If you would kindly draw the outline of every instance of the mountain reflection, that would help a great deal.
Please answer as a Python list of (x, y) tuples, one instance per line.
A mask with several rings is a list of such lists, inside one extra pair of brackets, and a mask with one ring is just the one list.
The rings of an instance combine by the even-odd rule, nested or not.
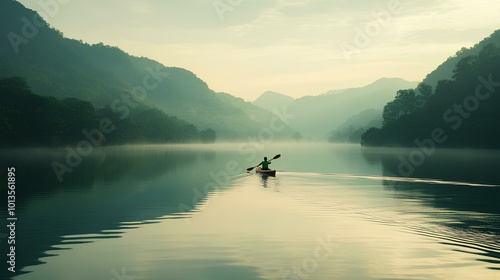
[[(1, 166), (14, 166), (16, 170), (16, 213), (18, 220), (16, 231), (16, 253), (18, 257), (15, 270), (19, 271), (24, 267), (41, 263), (40, 259), (47, 255), (47, 250), (52, 252), (63, 249), (59, 246), (91, 242), (95, 239), (120, 237), (123, 230), (159, 219), (184, 217), (179, 208), (180, 202), (193, 202), (193, 189), (198, 188), (209, 181), (208, 173), (216, 159), (215, 152), (203, 149), (185, 149), (166, 146), (137, 146), (109, 148), (95, 151), (70, 173), (66, 173), (62, 182), (58, 180), (51, 165), (55, 161), (64, 162), (66, 154), (64, 149), (2, 151)], [(188, 203), (182, 210), (190, 211), (197, 205)], [(199, 172), (194, 174), (192, 169), (186, 167), (196, 163)], [(1, 217), (5, 218), (7, 206), (2, 206)], [(2, 173), (2, 181), (6, 181), (6, 174)], [(203, 201), (205, 194), (201, 194), (199, 202)], [(1, 192), (7, 192), (3, 184)], [(5, 228), (0, 233), (5, 234)]]

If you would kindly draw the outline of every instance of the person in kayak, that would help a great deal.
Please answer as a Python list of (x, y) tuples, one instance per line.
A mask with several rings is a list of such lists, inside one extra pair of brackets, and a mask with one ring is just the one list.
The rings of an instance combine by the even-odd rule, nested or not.
[(268, 158), (266, 157), (264, 157), (264, 160), (257, 166), (262, 166), (261, 169), (264, 170), (269, 170), (269, 169), (268, 165), (272, 163), (266, 159)]

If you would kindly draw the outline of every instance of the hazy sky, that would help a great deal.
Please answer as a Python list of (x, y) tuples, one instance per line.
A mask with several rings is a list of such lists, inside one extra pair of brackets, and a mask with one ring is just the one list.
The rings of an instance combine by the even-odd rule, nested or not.
[(447, 58), (463, 47), (470, 47), (500, 27), (500, 1), (496, 0), (355, 0), (69, 0), (19, 0), (27, 7), (44, 13), (44, 18), (68, 37), (82, 40), (89, 43), (103, 43), (119, 47), (132, 55), (149, 57), (169, 66), (177, 66), (191, 70), (207, 83), (214, 91), (224, 91), (248, 100), (253, 100), (264, 91), (269, 90), (280, 92), (295, 97), (320, 94), (332, 89), (364, 86), (382, 77), (399, 77), (413, 81), (420, 81)]

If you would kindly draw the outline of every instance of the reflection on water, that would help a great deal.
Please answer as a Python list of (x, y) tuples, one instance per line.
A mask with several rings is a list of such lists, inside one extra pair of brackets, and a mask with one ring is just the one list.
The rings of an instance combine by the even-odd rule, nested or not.
[(279, 191), (279, 177), (266, 175), (265, 174), (259, 175), (261, 174), (257, 174), (254, 176), (258, 176), (262, 179), (261, 180), (262, 187), (267, 188), (272, 188), (278, 191)]
[[(385, 150), (381, 153), (365, 152), (373, 161), (376, 157), (382, 164), (383, 172), (385, 176), (384, 185), (395, 191), (398, 198), (405, 199), (417, 199), (436, 208), (467, 212), (471, 211), (483, 215), (500, 213), (500, 177), (497, 172), (500, 168), (500, 153), (496, 151), (466, 151), (448, 150), (438, 151), (432, 156), (427, 158), (423, 164), (416, 166), (411, 178), (406, 178), (398, 175), (402, 163), (400, 156), (407, 157), (411, 150), (401, 150), (395, 149), (389, 151)], [(484, 226), (500, 235), (500, 220), (489, 221), (483, 226), (483, 219), (478, 219), (464, 215), (457, 215), (454, 225), (467, 228)]]
[[(408, 176), (399, 175), (400, 156), (412, 151), (389, 149), (371, 151), (348, 145), (269, 145), (256, 158), (281, 153), (283, 157), (272, 163), (278, 171), (275, 178), (245, 172), (245, 168), (255, 164), (254, 160), (238, 153), (237, 145), (209, 145), (135, 146), (103, 149), (94, 152), (59, 183), (50, 165), (54, 160), (65, 161), (65, 150), (26, 150), (2, 153), (1, 166), (16, 166), (18, 226), (15, 233), (18, 241), (16, 269), (22, 271), (15, 279), (119, 279), (129, 277), (136, 279), (432, 279), (496, 279), (500, 268), (500, 178), (495, 173), (500, 168), (500, 155), (496, 153), (443, 151), (429, 157)], [(0, 220), (5, 220), (5, 208), (2, 208)]]
[[(72, 173), (66, 174), (60, 183), (51, 166), (54, 161), (65, 162), (66, 150), (44, 150), (6, 151), (2, 156), (2, 166), (15, 166), (17, 183), (16, 194), (16, 203), (19, 221), (16, 231), (16, 239), (25, 242), (19, 242), (15, 252), (20, 256), (15, 264), (18, 268), (41, 263), (39, 259), (47, 255), (47, 251), (57, 249), (56, 245), (61, 244), (67, 245), (102, 238), (115, 238), (121, 236), (124, 222), (149, 223), (167, 214), (179, 212), (179, 201), (192, 201), (192, 189), (207, 180), (202, 176), (192, 176), (192, 170), (184, 168), (189, 164), (213, 162), (215, 152), (211, 150), (196, 150), (166, 147), (148, 146), (138, 146), (131, 148), (111, 148), (98, 151), (87, 158)], [(2, 208), (2, 217), (5, 217), (6, 209)], [(80, 240), (77, 236), (87, 236)], [(67, 236), (72, 236), (68, 241)]]
[(389, 176), (424, 178), (432, 178), (450, 181), (456, 181), (489, 184), (499, 184), (500, 180), (498, 173), (500, 166), (500, 151), (476, 150), (459, 150), (449, 149), (437, 150), (429, 156), (417, 157), (420, 153), (415, 153), (415, 149), (364, 149), (362, 153), (365, 159), (375, 164), (382, 164), (384, 175)]

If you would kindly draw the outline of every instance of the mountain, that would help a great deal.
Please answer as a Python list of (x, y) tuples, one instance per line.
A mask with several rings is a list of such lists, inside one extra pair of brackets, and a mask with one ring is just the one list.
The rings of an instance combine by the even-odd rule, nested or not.
[[(12, 0), (0, 1), (0, 77), (23, 77), (34, 93), (62, 99), (67, 98), (75, 98), (90, 102), (98, 108), (109, 106), (116, 114), (125, 118), (134, 116), (135, 108), (154, 107), (166, 113), (194, 124), (200, 129), (213, 128), (217, 133), (218, 138), (227, 139), (242, 138), (258, 134), (261, 128), (268, 125), (267, 121), (263, 122), (248, 114), (255, 106), (249, 103), (243, 104), (246, 110), (224, 103), (208, 85), (193, 73), (185, 69), (174, 67), (167, 67), (151, 59), (132, 56), (115, 47), (106, 46), (102, 43), (90, 45), (81, 41), (65, 38), (62, 33), (51, 27), (35, 12)], [(271, 113), (262, 112), (263, 119), (273, 118)]]
[(348, 119), (344, 123), (339, 126), (337, 130), (331, 132), (328, 138), (328, 142), (339, 142), (360, 143), (362, 134), (367, 130), (372, 127), (382, 127), (382, 111), (371, 108), (361, 112), (358, 114), (353, 116)]
[(301, 133), (303, 137), (315, 140), (326, 140), (330, 132), (335, 130), (349, 118), (359, 113), (368, 109), (374, 109), (381, 110), (386, 103), (394, 98), (397, 90), (404, 88), (414, 88), (419, 83), (406, 81), (398, 78), (382, 78), (365, 87), (346, 89), (332, 93), (315, 96), (308, 96), (296, 99), (288, 106), (287, 112), (296, 116), (290, 123), (290, 127)]
[[(244, 114), (256, 122), (265, 124), (267, 125), (263, 126), (259, 132), (261, 132), (263, 128), (268, 128), (270, 125), (270, 121), (276, 118), (275, 116), (268, 111), (260, 107), (256, 106), (249, 102), (247, 102), (240, 98), (231, 95), (227, 93), (220, 92), (215, 95), (220, 101), (227, 105), (231, 107), (237, 108), (239, 110), (238, 114)], [(273, 139), (289, 139), (296, 132), (283, 123), (282, 123), (284, 127), (283, 131), (273, 131)], [(242, 129), (250, 129), (252, 128), (240, 127)], [(255, 137), (258, 135), (257, 134), (251, 135)]]
[(255, 105), (268, 111), (272, 112), (273, 109), (280, 109), (287, 106), (291, 104), (294, 100), (292, 97), (280, 93), (269, 91), (267, 91), (258, 97), (253, 103)]
[(463, 48), (456, 53), (455, 55), (450, 57), (439, 66), (433, 71), (427, 75), (423, 82), (424, 83), (431, 86), (435, 89), (439, 80), (451, 80), (453, 75), (453, 71), (458, 62), (462, 59), (468, 56), (474, 55), (478, 55), (483, 48), (485, 46), (489, 44), (500, 46), (500, 30), (497, 30), (489, 36), (470, 48)]
[(500, 46), (492, 43), (484, 46), (478, 54), (464, 57), (456, 64), (451, 80), (440, 80), (434, 92), (420, 85), (418, 91), (408, 90), (398, 91), (396, 98), (384, 107), (382, 128), (371, 128), (362, 135), (362, 144), (368, 146), (416, 146), (414, 154), (421, 156), (410, 158), (413, 165), (418, 165), (438, 147), (469, 148), (496, 149), (500, 148), (500, 132), (497, 127), (500, 122), (500, 97), (498, 93), (500, 89)]
[(331, 90), (323, 94), (324, 95), (333, 95), (342, 93), (350, 89), (334, 89), (336, 90)]

